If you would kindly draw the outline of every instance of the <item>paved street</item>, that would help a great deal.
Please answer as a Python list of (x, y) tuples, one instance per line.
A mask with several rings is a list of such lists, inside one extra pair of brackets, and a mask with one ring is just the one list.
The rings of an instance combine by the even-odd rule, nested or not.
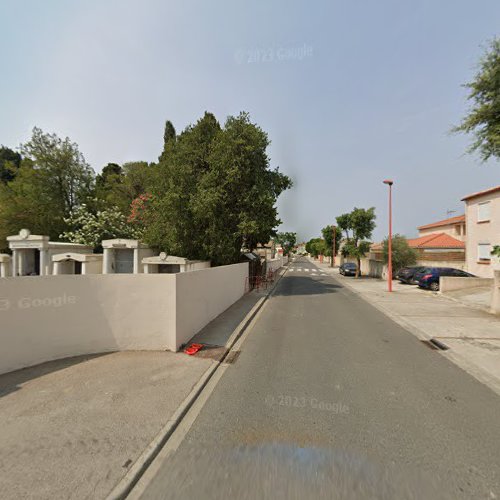
[(488, 388), (433, 350), (306, 259), (298, 259), (278, 285), (274, 293), (251, 326), (234, 363), (228, 365), (199, 413), (173, 451), (159, 456), (131, 496), (146, 498), (468, 498), (500, 499), (500, 399)]

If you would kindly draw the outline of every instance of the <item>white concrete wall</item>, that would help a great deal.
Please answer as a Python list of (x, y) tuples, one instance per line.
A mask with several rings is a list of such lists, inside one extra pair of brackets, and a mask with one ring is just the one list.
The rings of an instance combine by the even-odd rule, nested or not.
[(383, 279), (387, 278), (387, 273), (388, 269), (387, 265), (380, 261), (375, 260), (366, 258), (361, 258), (361, 264), (360, 268), (362, 276), (370, 276), (370, 277)]
[(92, 353), (128, 350), (177, 350), (182, 343), (186, 342), (198, 331), (242, 296), (244, 292), (245, 279), (248, 274), (248, 264), (234, 265), (177, 274), (121, 274), (74, 276), (69, 275), (38, 277), (34, 279), (29, 277), (4, 278), (0, 282), (0, 374), (53, 359)]
[(446, 292), (456, 290), (473, 288), (480, 287), (490, 286), (493, 284), (493, 280), (490, 278), (478, 278), (456, 277), (447, 277), (443, 276), (439, 278), (440, 286), (440, 292)]
[(174, 275), (176, 279), (176, 307), (177, 311), (176, 322), (176, 347), (170, 347), (171, 350), (176, 350), (209, 322), (220, 314), (242, 296), (245, 292), (245, 283), (249, 270), (248, 263), (228, 265), (184, 273), (178, 273)]
[(288, 264), (288, 256), (280, 256), (273, 259), (267, 260), (267, 270), (277, 271), (279, 269), (284, 265)]
[(50, 360), (83, 354), (132, 349), (168, 349), (175, 343), (175, 281), (171, 276), (111, 275), (78, 276), (62, 275), (33, 278), (27, 277), (7, 278), (0, 281), (0, 373), (6, 372)]
[(204, 261), (200, 262), (194, 262), (186, 265), (186, 272), (189, 271), (193, 271), (197, 270), (210, 268), (211, 264), (210, 261)]

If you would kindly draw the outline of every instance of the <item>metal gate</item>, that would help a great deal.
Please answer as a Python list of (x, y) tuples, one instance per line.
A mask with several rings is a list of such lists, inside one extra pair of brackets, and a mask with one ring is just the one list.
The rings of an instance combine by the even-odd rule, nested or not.
[(115, 249), (115, 273), (133, 273), (133, 269), (134, 249)]

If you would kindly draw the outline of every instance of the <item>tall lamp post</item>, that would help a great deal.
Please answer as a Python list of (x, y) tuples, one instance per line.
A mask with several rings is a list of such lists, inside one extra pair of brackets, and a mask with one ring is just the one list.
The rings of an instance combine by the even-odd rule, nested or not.
[(382, 182), (389, 186), (389, 225), (388, 248), (388, 291), (392, 293), (392, 187), (394, 181), (387, 179)]
[(332, 225), (333, 238), (332, 251), (331, 268), (335, 267), (335, 258), (336, 240), (336, 226), (334, 225)]

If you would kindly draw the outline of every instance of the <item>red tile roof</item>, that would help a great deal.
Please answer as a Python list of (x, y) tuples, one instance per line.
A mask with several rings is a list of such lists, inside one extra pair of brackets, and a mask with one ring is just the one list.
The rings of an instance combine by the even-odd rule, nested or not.
[(481, 191), (468, 195), (461, 199), (464, 201), (474, 198), (484, 195), (500, 191), (500, 185), (498, 186)]
[[(465, 243), (448, 235), (445, 233), (433, 233), (419, 238), (407, 239), (408, 244), (412, 248), (434, 248), (465, 249)], [(370, 246), (371, 251), (379, 251), (383, 250), (383, 242), (378, 243), (374, 243)]]
[(438, 227), (454, 224), (465, 222), (465, 215), (459, 215), (461, 216), (457, 216), (446, 219), (433, 223), (421, 226), (416, 229), (420, 230), (429, 229), (433, 228)]
[(408, 242), (409, 246), (413, 248), (438, 248), (461, 249), (465, 249), (465, 243), (451, 236), (444, 233), (436, 233), (413, 239), (409, 239)]

